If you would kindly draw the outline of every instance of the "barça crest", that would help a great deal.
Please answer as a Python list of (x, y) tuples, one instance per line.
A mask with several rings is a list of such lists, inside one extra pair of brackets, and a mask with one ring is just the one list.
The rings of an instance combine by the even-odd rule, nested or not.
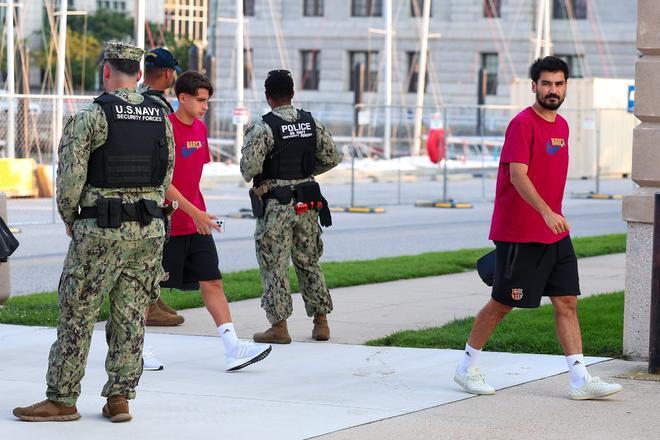
[(511, 294), (512, 299), (518, 301), (522, 299), (523, 297), (523, 289), (521, 288), (513, 288)]

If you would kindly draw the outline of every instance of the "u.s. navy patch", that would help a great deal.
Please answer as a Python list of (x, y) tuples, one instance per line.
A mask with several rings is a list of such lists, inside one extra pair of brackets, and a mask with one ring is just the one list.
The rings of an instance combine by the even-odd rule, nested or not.
[(156, 122), (161, 123), (163, 122), (162, 111), (159, 107), (140, 106), (136, 106), (129, 104), (116, 104), (112, 106), (113, 118), (116, 120), (120, 120), (142, 122)]

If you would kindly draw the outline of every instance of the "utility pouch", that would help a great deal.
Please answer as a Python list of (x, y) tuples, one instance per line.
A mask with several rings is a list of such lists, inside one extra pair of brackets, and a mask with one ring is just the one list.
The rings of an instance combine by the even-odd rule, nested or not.
[(122, 221), (122, 201), (118, 198), (99, 198), (96, 203), (97, 213), (97, 226), (101, 228), (119, 228)]
[(294, 196), (294, 193), (291, 187), (287, 186), (282, 187), (278, 187), (272, 190), (273, 197), (277, 199), (280, 204), (286, 205), (290, 203)]
[(319, 184), (313, 180), (309, 182), (301, 183), (295, 187), (296, 201), (302, 203), (308, 203), (312, 202), (314, 204), (322, 200), (322, 196)]
[(265, 212), (264, 202), (255, 192), (253, 187), (249, 191), (249, 195), (251, 203), (252, 211), (254, 217), (259, 218), (263, 217)]
[(136, 215), (137, 219), (141, 226), (147, 226), (150, 224), (154, 217), (158, 216), (158, 207), (155, 201), (142, 199), (135, 204), (136, 208)]

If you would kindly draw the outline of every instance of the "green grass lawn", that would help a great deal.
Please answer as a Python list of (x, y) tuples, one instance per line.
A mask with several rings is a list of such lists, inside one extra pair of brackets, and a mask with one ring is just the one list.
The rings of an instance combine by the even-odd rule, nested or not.
[[(475, 269), (476, 260), (491, 249), (481, 248), (452, 251), (427, 253), (411, 256), (404, 256), (361, 261), (333, 262), (322, 264), (328, 287), (335, 288), (456, 273)], [(32, 325), (56, 326), (58, 315), (57, 292), (48, 292), (10, 298), (4, 306), (0, 306), (0, 323)], [(234, 301), (260, 297), (262, 292), (261, 280), (257, 269), (223, 274), (227, 299)], [(572, 239), (578, 258), (625, 252), (626, 240), (625, 233)], [(203, 302), (198, 292), (183, 293), (166, 289), (162, 293), (164, 301), (176, 309), (183, 309), (203, 306)], [(298, 291), (298, 285), (293, 269), (290, 269), (291, 290)], [(108, 319), (108, 304), (106, 299), (98, 320)]]
[[(549, 354), (563, 354), (555, 333), (553, 310), (552, 305), (545, 305), (537, 309), (516, 310), (508, 314), (496, 329), (485, 348), (489, 351)], [(583, 339), (583, 351), (585, 355), (622, 358), (624, 296), (623, 292), (609, 293), (579, 300), (578, 307)], [(474, 321), (472, 317), (467, 319), (455, 320), (441, 327), (412, 331), (402, 331), (380, 339), (369, 341), (366, 345), (381, 346), (463, 349)]]

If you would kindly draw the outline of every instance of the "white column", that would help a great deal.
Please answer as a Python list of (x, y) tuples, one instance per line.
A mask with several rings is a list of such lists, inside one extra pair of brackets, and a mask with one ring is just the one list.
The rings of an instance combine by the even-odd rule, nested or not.
[(552, 55), (551, 29), (551, 11), (550, 0), (545, 0), (545, 4), (544, 11), (545, 14), (544, 19), (545, 22), (544, 27), (544, 48), (543, 55), (544, 57)]
[(544, 17), (543, 12), (546, 4), (545, 0), (538, 0), (537, 13), (536, 27), (536, 31), (535, 52), (534, 59), (538, 59), (541, 55), (541, 50), (543, 42), (543, 31)]
[[(393, 47), (392, 0), (385, 0), (385, 31), (386, 35), (385, 42), (386, 67), (385, 76), (385, 116), (384, 139), (384, 153), (385, 159), (391, 159), (391, 130), (392, 80), (392, 65), (393, 59), (392, 55)], [(369, 72), (370, 66), (366, 66), (368, 76)]]
[[(137, 10), (135, 16), (135, 34), (136, 44), (138, 48), (145, 49), (145, 23), (146, 19), (145, 6), (145, 0), (138, 0), (136, 6)], [(139, 82), (143, 82), (144, 70), (144, 57), (141, 58), (140, 65), (140, 69), (143, 75)]]
[(416, 104), (414, 133), (413, 156), (417, 156), (420, 154), (421, 134), (426, 78), (426, 72), (428, 45), (431, 6), (432, 0), (423, 0), (424, 2), (422, 17), (422, 25), (420, 47), (420, 52), (418, 62), (418, 72), (417, 85)]
[(8, 96), (8, 123), (7, 128), (6, 151), (8, 158), (15, 158), (15, 132), (16, 128), (15, 124), (16, 110), (15, 87), (15, 62), (14, 39), (14, 4), (13, 0), (7, 0), (6, 7), (6, 32), (7, 36), (6, 40), (7, 50), (7, 77), (6, 81)]
[[(243, 76), (244, 62), (244, 19), (243, 0), (236, 0), (236, 75), (237, 101), (236, 105), (240, 107), (244, 106), (244, 80)], [(235, 154), (237, 162), (240, 162), (241, 150), (243, 144), (244, 130), (243, 124), (236, 124), (236, 135)]]
[(61, 138), (63, 126), (63, 107), (64, 91), (65, 71), (66, 49), (66, 36), (67, 22), (68, 4), (67, 0), (60, 0), (59, 17), (59, 27), (57, 53), (56, 88), (55, 125), (53, 128), (54, 132), (53, 141), (53, 174), (55, 172), (57, 161), (57, 151), (60, 138)]

